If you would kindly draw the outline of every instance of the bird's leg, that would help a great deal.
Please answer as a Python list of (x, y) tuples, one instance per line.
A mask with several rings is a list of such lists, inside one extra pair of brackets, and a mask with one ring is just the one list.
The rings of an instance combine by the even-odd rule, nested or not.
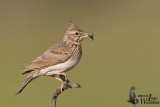
[(65, 72), (61, 72), (57, 75), (61, 76), (59, 75), (63, 75), (65, 77), (65, 81), (69, 80), (67, 78), (67, 76)]
[(61, 82), (61, 86), (60, 89), (61, 87), (61, 92), (63, 92), (64, 82), (62, 79), (57, 77), (53, 75), (52, 77), (53, 77)]
[[(68, 84), (68, 86), (70, 86), (71, 89), (72, 89), (72, 87), (69, 80), (67, 79), (67, 81), (65, 80), (65, 76), (64, 75), (59, 75), (60, 78), (67, 84)], [(70, 85), (69, 85), (70, 84)]]
[(67, 76), (65, 72), (56, 72), (53, 74), (60, 75), (58, 76), (63, 75), (65, 78), (64, 79), (60, 77), (63, 81), (67, 81), (67, 79), (68, 81)]
[(70, 81), (68, 79), (66, 80), (64, 75), (59, 75), (60, 78), (64, 81), (68, 83), (70, 83)]

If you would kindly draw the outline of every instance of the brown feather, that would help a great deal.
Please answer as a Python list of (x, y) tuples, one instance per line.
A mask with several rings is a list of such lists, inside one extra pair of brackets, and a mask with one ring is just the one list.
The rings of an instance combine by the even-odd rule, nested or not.
[(27, 85), (29, 83), (34, 79), (35, 79), (33, 76), (29, 76), (22, 85), (19, 89), (15, 95), (16, 95), (20, 94)]
[(55, 45), (54, 45), (51, 47), (45, 52), (40, 56), (38, 57), (23, 69), (23, 71), (27, 71), (23, 73), (26, 74), (24, 73), (28, 73), (35, 70), (40, 70), (48, 67), (51, 66), (61, 63), (62, 63), (68, 60), (71, 56), (76, 47), (75, 46), (71, 46), (66, 44), (63, 42), (60, 43)]

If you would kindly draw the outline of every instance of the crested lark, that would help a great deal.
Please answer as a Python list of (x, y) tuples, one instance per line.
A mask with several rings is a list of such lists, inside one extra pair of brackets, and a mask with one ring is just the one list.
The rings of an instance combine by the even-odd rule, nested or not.
[(62, 90), (64, 81), (60, 78), (55, 75), (62, 75), (64, 76), (66, 81), (67, 81), (67, 77), (65, 73), (67, 71), (71, 69), (77, 65), (81, 57), (82, 53), (81, 42), (84, 38), (89, 37), (93, 40), (93, 34), (91, 33), (87, 33), (81, 30), (77, 25), (72, 22), (71, 22), (70, 26), (66, 32), (62, 42), (59, 43), (54, 45), (51, 47), (41, 55), (34, 60), (22, 70), (24, 71), (23, 75), (24, 74), (30, 73), (29, 74), (27, 78), (20, 88), (16, 94), (16, 95), (22, 92), (22, 91), (26, 86), (29, 83), (34, 79), (40, 76), (51, 76), (55, 78), (60, 81), (61, 81), (61, 92)]

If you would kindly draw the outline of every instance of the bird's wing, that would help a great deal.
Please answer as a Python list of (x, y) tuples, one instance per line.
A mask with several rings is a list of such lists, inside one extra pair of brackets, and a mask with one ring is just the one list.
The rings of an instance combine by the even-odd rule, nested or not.
[(136, 99), (136, 87), (132, 86), (130, 90), (130, 92), (129, 96), (130, 100), (135, 99)]
[(50, 66), (56, 65), (57, 64), (62, 63), (68, 60), (71, 56), (75, 48), (71, 47), (68, 46), (62, 43), (58, 43), (60, 44), (57, 44), (51, 47), (45, 52), (30, 63), (22, 70), (27, 72), (25, 73), (31, 72), (29, 71), (40, 70), (46, 68)]

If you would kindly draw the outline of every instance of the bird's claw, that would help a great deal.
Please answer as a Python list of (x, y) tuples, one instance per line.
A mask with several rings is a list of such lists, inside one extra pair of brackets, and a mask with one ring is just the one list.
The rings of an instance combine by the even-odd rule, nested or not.
[(61, 94), (64, 90), (63, 87), (60, 88)]

